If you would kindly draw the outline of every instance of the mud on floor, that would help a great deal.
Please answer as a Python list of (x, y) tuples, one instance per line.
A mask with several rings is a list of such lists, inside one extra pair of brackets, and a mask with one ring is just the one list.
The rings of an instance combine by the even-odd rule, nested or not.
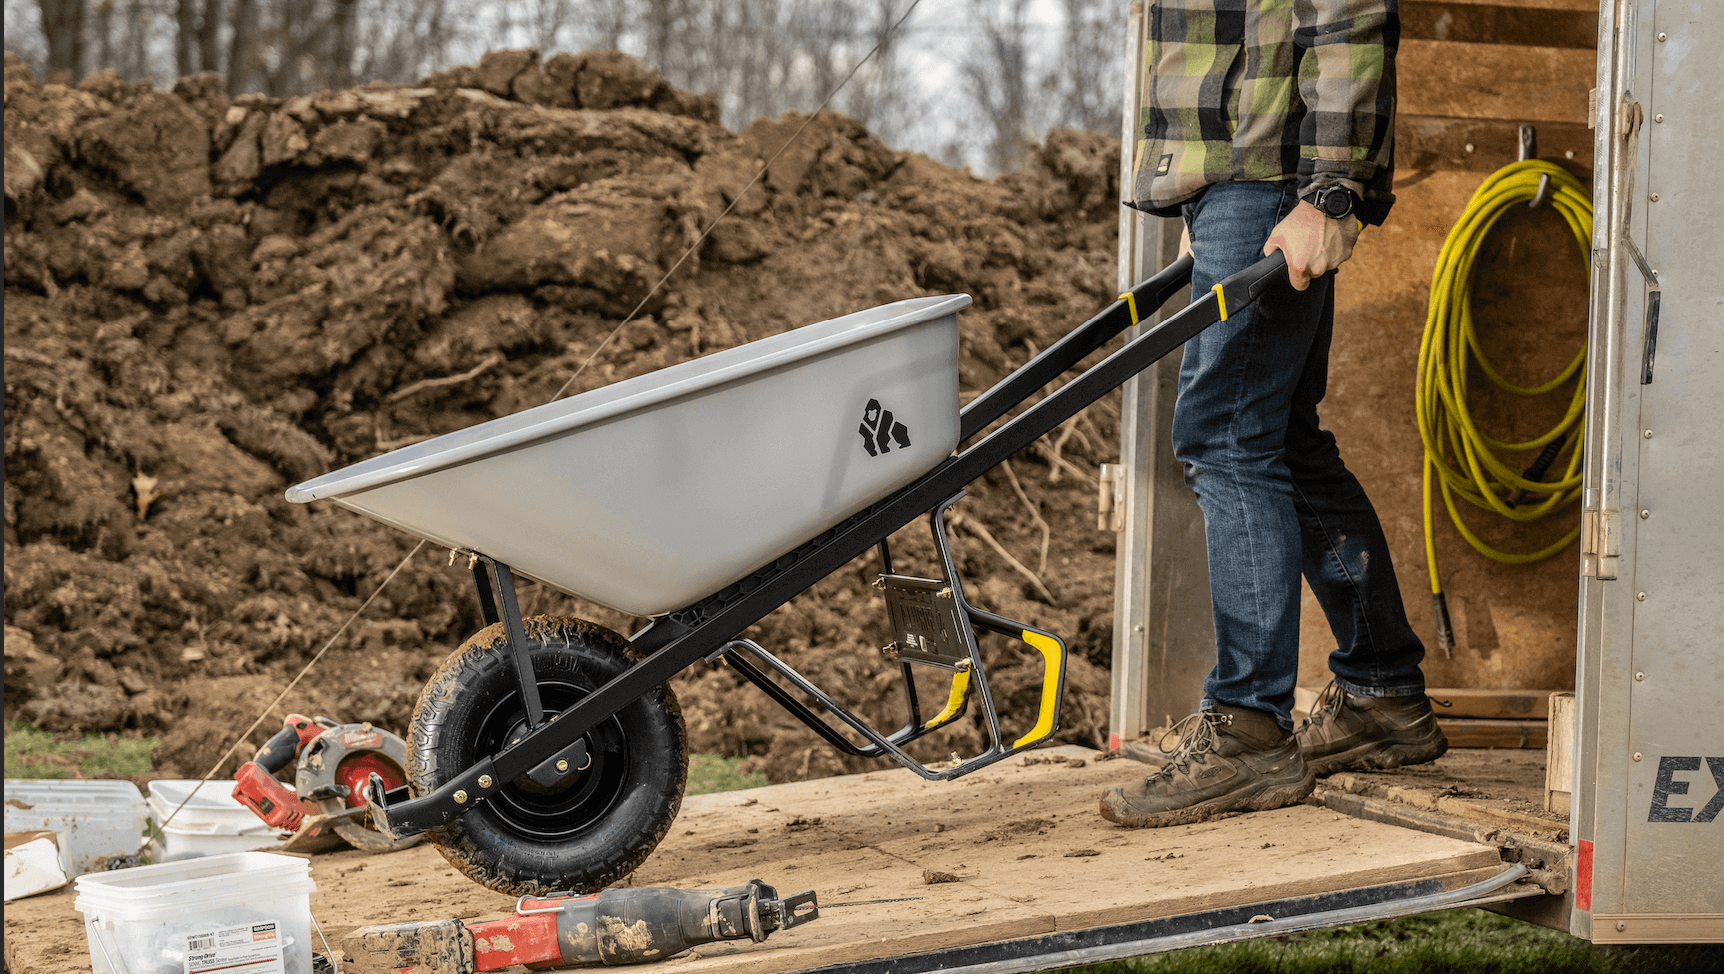
[[(1118, 142), (1088, 133), (1054, 132), (1020, 172), (990, 182), (882, 144), (850, 118), (822, 112), (751, 189), (748, 181), (807, 119), (793, 114), (733, 133), (719, 126), (716, 98), (677, 90), (633, 60), (609, 51), (552, 57), (514, 50), (409, 86), (370, 85), (287, 100), (227, 95), (213, 74), (181, 79), (170, 93), (96, 74), (75, 87), (40, 85), (10, 52), (5, 61), (5, 700), (9, 713), (56, 732), (160, 733), (159, 772), (199, 777), (414, 546), (414, 539), (344, 510), (286, 503), (285, 486), (401, 446), (547, 401), (591, 357), (569, 391), (579, 392), (806, 323), (916, 295), (965, 291), (976, 301), (962, 316), (961, 390), (972, 397), (1114, 299)], [(977, 604), (1063, 635), (1075, 649), (1061, 739), (1099, 746), (1107, 711), (1114, 536), (1094, 529), (1095, 465), (1116, 453), (1117, 393), (973, 486), (956, 546)], [(420, 552), (281, 707), (404, 730), (423, 681), (480, 623), (466, 568), (432, 547)], [(748, 633), (866, 715), (896, 728), (894, 671), (876, 651), (887, 638), (869, 564), (855, 563), (765, 620)], [(695, 750), (750, 754), (774, 782), (867, 767), (840, 757), (727, 671), (696, 668), (675, 680)], [(1039, 662), (998, 645), (994, 692), (1029, 723), (1040, 684)], [(582, 615), (627, 634), (642, 621), (527, 585), (525, 612)], [(913, 526), (895, 547), (910, 570), (932, 571), (925, 525)], [(976, 725), (963, 722), (922, 745), (928, 758), (972, 745)], [(650, 288), (732, 203), (732, 211), (658, 292)], [(238, 754), (240, 761), (272, 731), (273, 716)], [(601, 347), (626, 314), (644, 301), (642, 314)]]

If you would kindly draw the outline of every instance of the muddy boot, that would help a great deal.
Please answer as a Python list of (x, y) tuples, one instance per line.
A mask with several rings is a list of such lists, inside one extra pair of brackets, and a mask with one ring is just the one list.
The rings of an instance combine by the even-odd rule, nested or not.
[(1371, 697), (1350, 694), (1332, 681), (1318, 700), (1308, 721), (1295, 733), (1300, 751), (1319, 778), (1342, 770), (1379, 770), (1432, 761), (1446, 752), (1448, 745), (1427, 696)]
[(1219, 706), (1184, 719), (1171, 733), (1182, 734), (1180, 743), (1168, 756), (1166, 764), (1138, 785), (1111, 789), (1101, 798), (1101, 815), (1110, 821), (1133, 827), (1159, 827), (1198, 822), (1229, 811), (1273, 809), (1295, 803), (1314, 791), (1315, 779), (1306, 766), (1293, 736), (1280, 728), (1271, 714), (1243, 708)]

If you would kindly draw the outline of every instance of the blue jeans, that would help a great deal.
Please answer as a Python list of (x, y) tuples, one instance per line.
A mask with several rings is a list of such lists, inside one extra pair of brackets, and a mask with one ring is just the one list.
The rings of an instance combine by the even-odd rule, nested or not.
[[(1339, 455), (1334, 436), (1319, 426), (1318, 405), (1325, 395), (1334, 306), (1332, 273), (1298, 293), (1284, 280), (1249, 307), (1191, 339), (1185, 346), (1173, 430), (1174, 449), (1204, 514), (1218, 659), (1205, 684), (1204, 709), (1218, 703), (1270, 712), (1288, 729), (1299, 658), (1300, 575), (1308, 580), (1338, 643), (1328, 662), (1341, 688), (1363, 696), (1423, 695), (1423, 646), (1407, 620), (1387, 543), (1372, 504)], [(1293, 182), (1219, 182), (1183, 209), (1194, 241), (1194, 295), (1257, 261), (1272, 228), (1298, 203)]]

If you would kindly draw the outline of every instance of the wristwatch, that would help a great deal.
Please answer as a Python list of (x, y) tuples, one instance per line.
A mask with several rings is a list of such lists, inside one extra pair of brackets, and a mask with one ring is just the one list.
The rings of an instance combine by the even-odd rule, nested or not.
[(1344, 186), (1337, 185), (1315, 191), (1301, 198), (1332, 219), (1341, 219), (1352, 213), (1359, 200), (1352, 191)]

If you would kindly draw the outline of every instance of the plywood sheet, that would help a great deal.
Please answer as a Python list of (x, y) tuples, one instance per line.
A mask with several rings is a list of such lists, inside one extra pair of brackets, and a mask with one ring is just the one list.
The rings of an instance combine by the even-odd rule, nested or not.
[(1537, 121), (1586, 123), (1589, 93), (1596, 70), (1596, 53), (1592, 50), (1421, 40), (1403, 40), (1396, 60), (1399, 83), (1398, 111), (1416, 115), (1481, 117)]
[(1469, 3), (1450, 0), (1404, 0), (1400, 5), (1402, 39), (1529, 45), (1594, 50), (1596, 43), (1599, 16), (1596, 6), (1576, 10), (1495, 3)]
[[(1485, 174), (1439, 171), (1397, 173), (1397, 203), (1385, 225), (1362, 233), (1352, 260), (1338, 272), (1328, 394), (1321, 408), (1323, 423), (1337, 435), (1341, 456), (1364, 485), (1383, 523), (1408, 616), (1428, 649), (1423, 664), (1427, 684), (1436, 688), (1572, 688), (1576, 644), (1578, 543), (1548, 561), (1527, 565), (1502, 565), (1482, 557), (1460, 537), (1437, 502), (1436, 547), (1458, 644), (1446, 655), (1435, 645), (1422, 524), (1422, 450), (1413, 406), (1418, 351), (1432, 275), (1443, 240)], [(1558, 373), (1585, 344), (1587, 316), (1586, 255), (1565, 223), (1549, 208), (1506, 216), (1482, 252), (1475, 282), (1474, 317), (1486, 351), (1514, 380), (1532, 385)], [(1555, 424), (1568, 402), (1562, 394), (1528, 399), (1497, 392), (1481, 379), (1472, 407), (1487, 431), (1501, 438), (1529, 438)], [(1578, 504), (1538, 523), (1519, 524), (1461, 505), (1467, 525), (1500, 551), (1531, 552), (1551, 543), (1579, 523)], [(1322, 687), (1330, 678), (1326, 660), (1336, 644), (1321, 610), (1307, 588), (1302, 613), (1301, 685)]]
[(1575, 11), (1597, 13), (1599, 5), (1598, 0), (1443, 0), (1444, 4), (1497, 6), (1516, 8)]
[[(1095, 809), (1104, 788), (1141, 778), (1145, 766), (1074, 746), (1015, 758), (955, 782), (926, 782), (904, 770), (880, 772), (691, 798), (664, 842), (631, 881), (634, 886), (719, 887), (760, 878), (787, 894), (813, 888), (823, 905), (820, 920), (759, 943), (710, 944), (658, 967), (766, 974), (1185, 913), (1381, 883), (1438, 878), (1447, 889), (1483, 878), (1501, 869), (1495, 849), (1353, 819), (1307, 804), (1168, 829), (1133, 831), (1104, 822)], [(429, 845), (386, 856), (343, 852), (313, 858), (313, 911), (333, 942), (357, 926), (413, 920), (492, 918), (512, 911), (513, 898), (482, 889), (458, 874)], [(15, 974), (71, 974), (90, 970), (80, 922), (69, 893), (9, 903), (5, 919), (7, 960)], [(930, 871), (950, 873), (954, 881), (926, 883)]]

